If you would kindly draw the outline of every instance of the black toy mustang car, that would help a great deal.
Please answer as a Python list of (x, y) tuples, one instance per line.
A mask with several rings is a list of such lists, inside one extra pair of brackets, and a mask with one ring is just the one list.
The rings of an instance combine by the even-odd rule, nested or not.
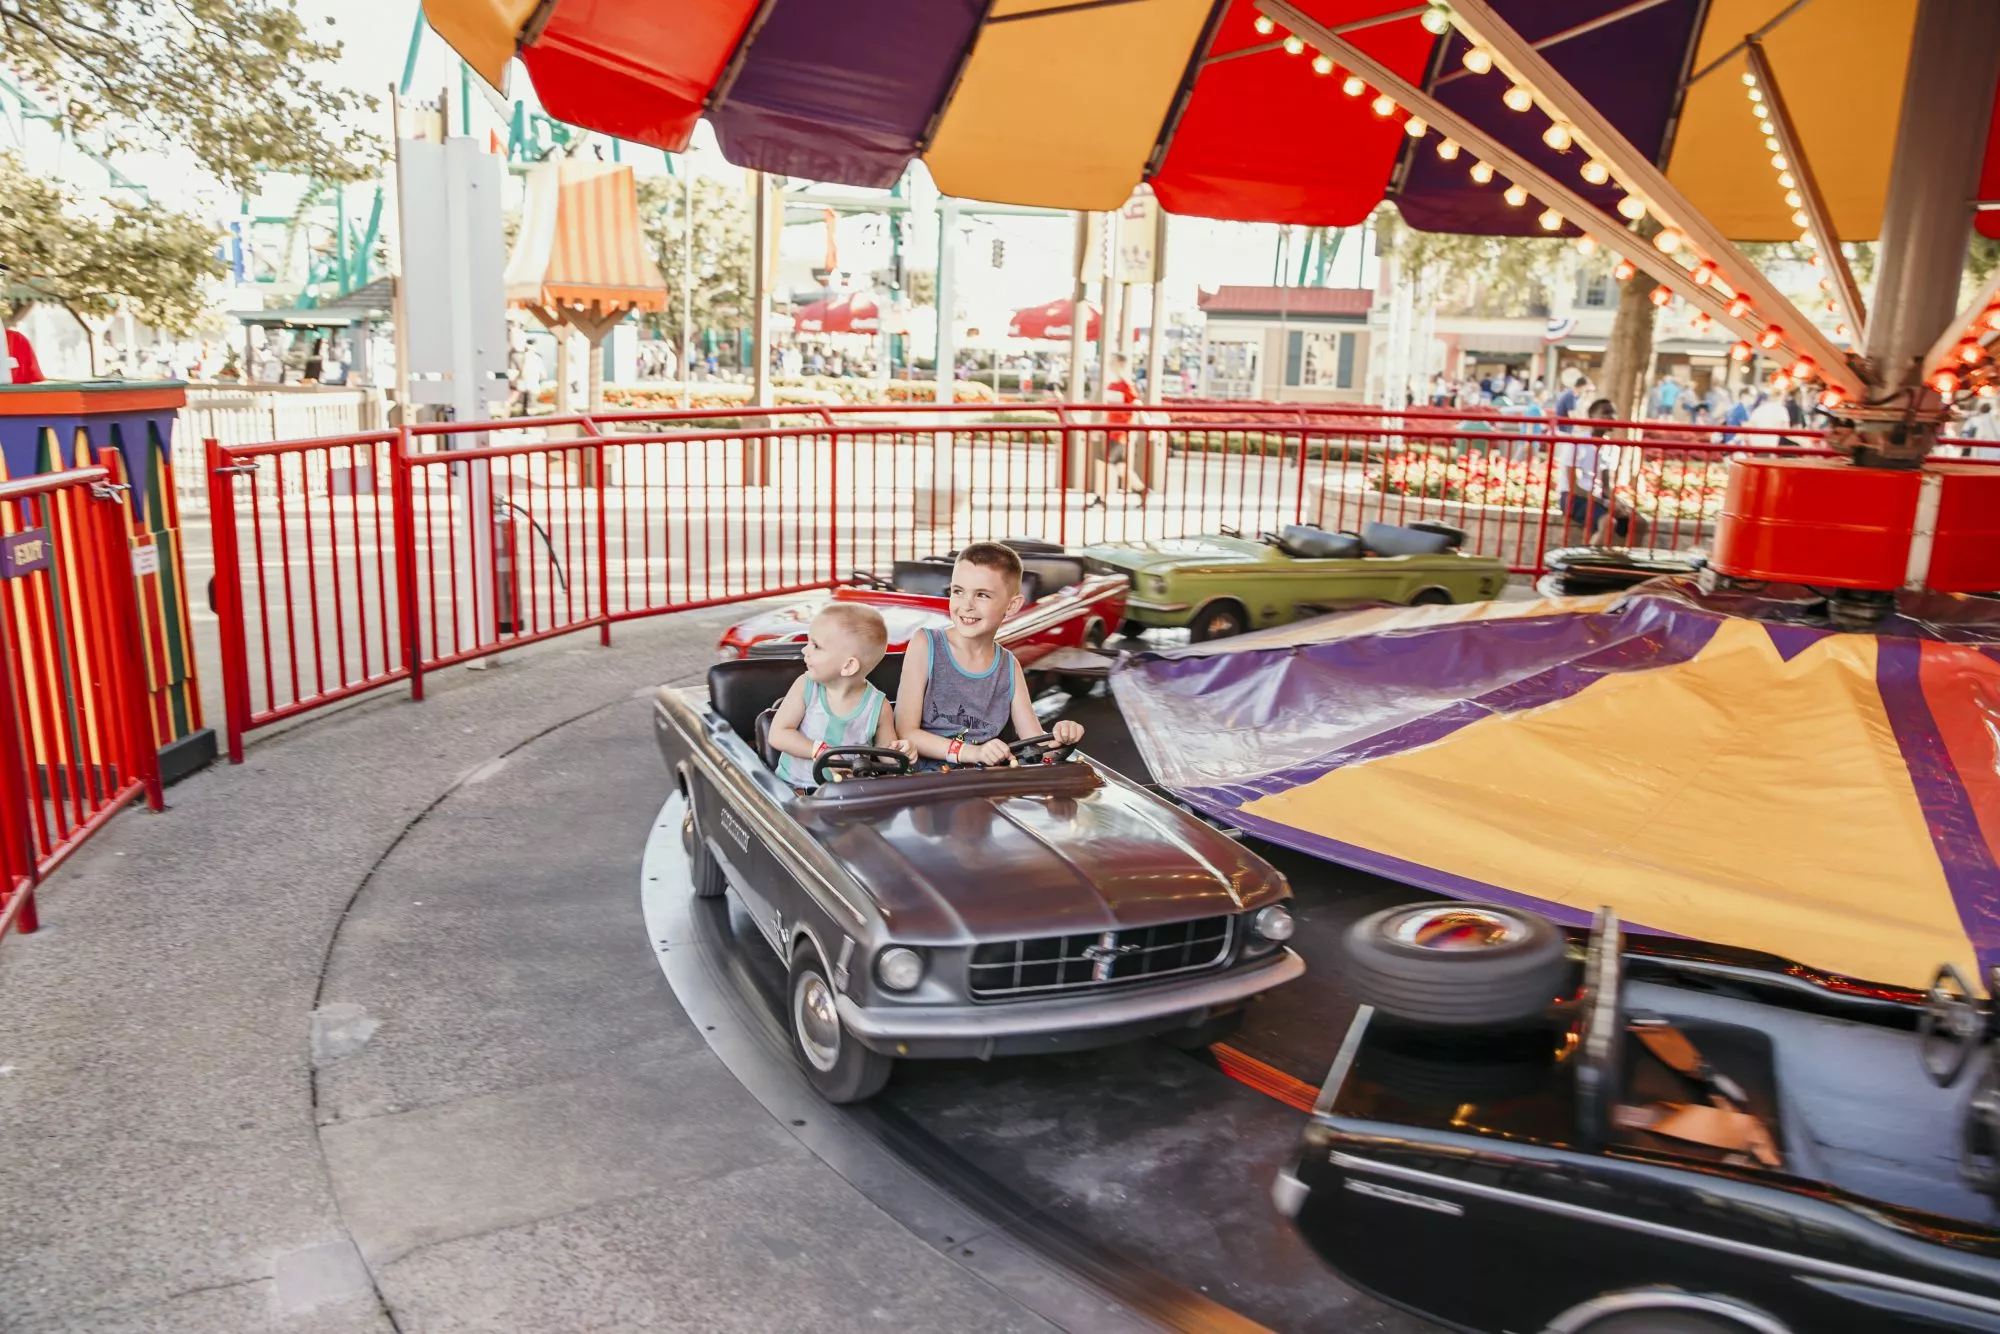
[[(1015, 743), (1022, 766), (912, 773), (900, 753), (868, 747), (828, 749), (815, 763), (826, 783), (804, 795), (777, 777), (765, 739), (774, 707), (803, 666), (797, 659), (747, 658), (710, 668), (708, 697), (662, 688), (655, 709), (655, 738), (690, 807), (685, 836), (696, 894), (716, 897), (733, 888), (789, 972), (787, 1016), (798, 1060), (819, 1092), (833, 1102), (859, 1101), (882, 1088), (895, 1057), (983, 1057), (1096, 1046), (1153, 1035), (1187, 1046), (1207, 1045), (1232, 1031), (1248, 998), (1300, 975), (1304, 964), (1283, 943), (1293, 932), (1284, 877), (1253, 853), (1135, 784), (1040, 737)], [(897, 687), (902, 657), (889, 655), (871, 677), (888, 694)]]
[(1531, 912), (1434, 902), (1385, 912), (1357, 924), (1346, 940), (1354, 983), (1364, 1001), (1324, 1087), (1295, 1169), (1280, 1174), (1274, 1196), (1317, 1252), (1356, 1285), (1455, 1328), (1523, 1334), (1796, 1334), (2000, 1330), (2000, 1081), (1992, 1056), (1993, 1008), (1947, 968), (1929, 994), (1854, 983), (1763, 955), (1666, 938), (1626, 936), (1606, 912), (1588, 937), (1571, 936)]

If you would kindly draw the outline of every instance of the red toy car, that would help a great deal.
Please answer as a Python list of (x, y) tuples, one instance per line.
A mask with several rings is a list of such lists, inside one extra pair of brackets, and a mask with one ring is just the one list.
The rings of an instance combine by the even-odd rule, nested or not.
[[(1012, 652), (1026, 670), (1057, 648), (1095, 647), (1123, 622), (1129, 585), (1127, 576), (1070, 553), (1055, 544), (1012, 538), (1005, 543), (1020, 555), (1023, 565), (1023, 605), (1001, 628), (997, 641)], [(882, 613), (888, 629), (888, 653), (900, 653), (920, 630), (947, 625), (947, 592), (953, 564), (950, 554), (921, 560), (896, 561), (889, 576), (859, 572), (831, 593), (832, 600), (865, 603)], [(800, 653), (810, 619), (827, 600), (819, 597), (754, 616), (731, 627), (719, 641), (719, 656), (725, 659)]]

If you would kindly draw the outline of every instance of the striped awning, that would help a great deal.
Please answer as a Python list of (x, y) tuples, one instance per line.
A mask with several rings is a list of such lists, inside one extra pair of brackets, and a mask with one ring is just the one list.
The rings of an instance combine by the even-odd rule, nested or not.
[(648, 250), (639, 227), (634, 174), (629, 166), (594, 162), (567, 162), (537, 166), (528, 173), (521, 228), (504, 277), (509, 303), (546, 308), (598, 306), (600, 313), (618, 309), (663, 310), (668, 288)]
[[(425, 0), (429, 21), (496, 85), (517, 51), (552, 116), (676, 152), (706, 115), (732, 162), (786, 175), (882, 187), (921, 156), (943, 191), (966, 198), (1094, 210), (1117, 208), (1144, 179), (1171, 212), (1229, 219), (1351, 226), (1389, 197), (1417, 228), (1491, 234), (1536, 234), (1536, 209), (1507, 206), (1498, 184), (1472, 181), (1467, 157), (1441, 159), (1436, 136), (1406, 136), (1404, 111), (1376, 114), (1372, 87), (1258, 24), (1256, 0), (611, 0)], [(1843, 238), (1866, 239), (1879, 234), (1917, 0), (1490, 0), (1491, 7), (1732, 239), (1789, 240), (1799, 234), (1756, 123), (1743, 109), (1744, 34), (1758, 32)], [(1294, 7), (1539, 165), (1573, 179), (1580, 159), (1544, 145), (1545, 117), (1506, 110), (1502, 75), (1463, 69), (1464, 37), (1430, 33), (1408, 0), (1297, 0)], [(2000, 135), (1988, 147), (1987, 194), (2000, 193)], [(1985, 212), (1980, 227), (2000, 236), (2000, 212)], [(1580, 187), (1609, 204), (1609, 187)]]

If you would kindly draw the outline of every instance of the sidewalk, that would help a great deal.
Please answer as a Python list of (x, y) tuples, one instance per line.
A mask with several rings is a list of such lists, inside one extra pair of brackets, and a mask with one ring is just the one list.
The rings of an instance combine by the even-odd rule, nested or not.
[(649, 686), (700, 679), (720, 627), (743, 613), (729, 608), (619, 627), (611, 650), (579, 635), (515, 655), (495, 671), (437, 673), (420, 706), (395, 687), (253, 741), (243, 767), (220, 766), (171, 790), (168, 813), (122, 815), (45, 888), (41, 933), (0, 945), (0, 1313), (8, 1331), (196, 1331), (715, 1330), (1027, 1330), (1048, 1328), (879, 1211), (767, 1115), (716, 1060), (671, 997), (645, 938), (638, 897), (639, 851), (669, 784), (646, 729)]

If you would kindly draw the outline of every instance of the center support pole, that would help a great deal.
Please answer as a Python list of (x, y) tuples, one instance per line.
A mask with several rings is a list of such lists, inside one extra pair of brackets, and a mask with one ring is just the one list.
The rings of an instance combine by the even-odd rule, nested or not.
[(1876, 381), (1874, 399), (1896, 409), (1890, 418), (1862, 419), (1859, 461), (1917, 462), (1928, 453), (1945, 418), (1942, 401), (1923, 382), (1922, 357), (1955, 317), (1996, 84), (2000, 77), (2000, 5), (1990, 0), (1920, 0), (1913, 29), (1900, 120), (1881, 231), (1878, 268), (1864, 350)]

